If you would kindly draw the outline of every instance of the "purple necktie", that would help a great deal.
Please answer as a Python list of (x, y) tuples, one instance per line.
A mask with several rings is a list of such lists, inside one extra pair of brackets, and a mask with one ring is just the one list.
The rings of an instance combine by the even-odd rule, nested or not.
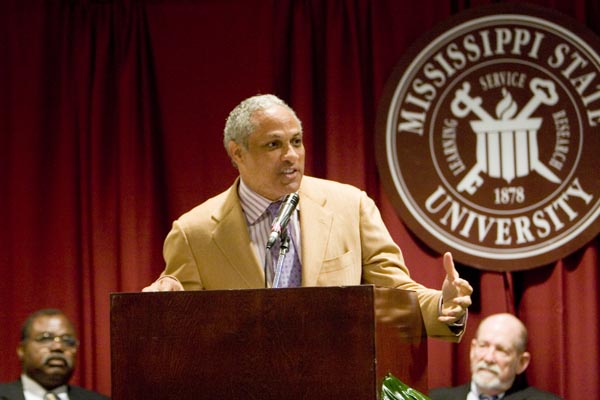
[[(285, 255), (278, 287), (299, 287), (302, 283), (301, 264), (296, 250), (294, 234), (289, 223), (286, 229), (286, 231), (289, 238), (289, 246), (287, 254)], [(272, 276), (274, 276), (278, 258), (279, 258), (281, 239), (284, 235), (281, 235), (280, 239), (276, 241), (271, 249), (272, 265)], [(281, 205), (280, 201), (269, 204), (268, 211), (271, 223), (275, 218)]]

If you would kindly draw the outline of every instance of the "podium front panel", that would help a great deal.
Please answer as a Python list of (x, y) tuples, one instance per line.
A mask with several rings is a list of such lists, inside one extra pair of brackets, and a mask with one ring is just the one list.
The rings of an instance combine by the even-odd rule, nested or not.
[[(401, 337), (396, 324), (378, 323), (374, 304), (381, 293), (372, 286), (234, 290), (155, 293), (111, 293), (112, 399), (329, 399), (341, 397), (355, 399), (376, 399), (383, 372), (378, 367), (378, 346), (385, 347), (389, 356), (404, 358), (394, 342), (414, 347), (414, 338)], [(379, 364), (393, 365), (380, 355)], [(391, 334), (399, 340), (384, 339)]]

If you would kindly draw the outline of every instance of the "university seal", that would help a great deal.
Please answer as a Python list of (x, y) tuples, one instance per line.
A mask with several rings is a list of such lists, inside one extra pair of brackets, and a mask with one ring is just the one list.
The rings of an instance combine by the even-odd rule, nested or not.
[(421, 39), (403, 56), (387, 84), (378, 113), (376, 146), (379, 171), (398, 213), (410, 229), (428, 245), (439, 252), (450, 250), (458, 261), (477, 268), (502, 271), (527, 269), (551, 263), (572, 253), (594, 238), (600, 229), (600, 40), (587, 29), (574, 21), (551, 10), (515, 4), (503, 4), (478, 8), (459, 14)]

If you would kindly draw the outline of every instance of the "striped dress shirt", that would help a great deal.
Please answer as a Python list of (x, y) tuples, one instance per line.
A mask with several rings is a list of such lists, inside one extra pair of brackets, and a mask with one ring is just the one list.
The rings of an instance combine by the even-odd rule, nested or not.
[[(271, 224), (267, 210), (272, 201), (269, 200), (253, 191), (240, 179), (238, 190), (238, 194), (245, 217), (253, 247), (259, 259), (264, 267), (266, 252), (266, 245), (268, 237), (271, 231)], [(301, 249), (299, 218), (299, 205), (289, 220), (288, 227), (292, 229), (297, 249)], [(271, 260), (270, 255), (267, 259), (267, 267), (273, 270), (273, 264), (277, 260)], [(301, 263), (301, 251), (298, 251), (298, 256)]]

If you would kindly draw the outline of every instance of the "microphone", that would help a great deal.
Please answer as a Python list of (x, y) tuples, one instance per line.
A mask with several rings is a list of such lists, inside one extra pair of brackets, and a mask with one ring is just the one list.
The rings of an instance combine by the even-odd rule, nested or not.
[(297, 193), (293, 193), (286, 195), (276, 217), (275, 218), (271, 226), (271, 232), (268, 239), (266, 246), (267, 249), (271, 249), (271, 248), (284, 230), (286, 229), (287, 225), (292, 214), (295, 210), (297, 206), (299, 201), (299, 197)]

